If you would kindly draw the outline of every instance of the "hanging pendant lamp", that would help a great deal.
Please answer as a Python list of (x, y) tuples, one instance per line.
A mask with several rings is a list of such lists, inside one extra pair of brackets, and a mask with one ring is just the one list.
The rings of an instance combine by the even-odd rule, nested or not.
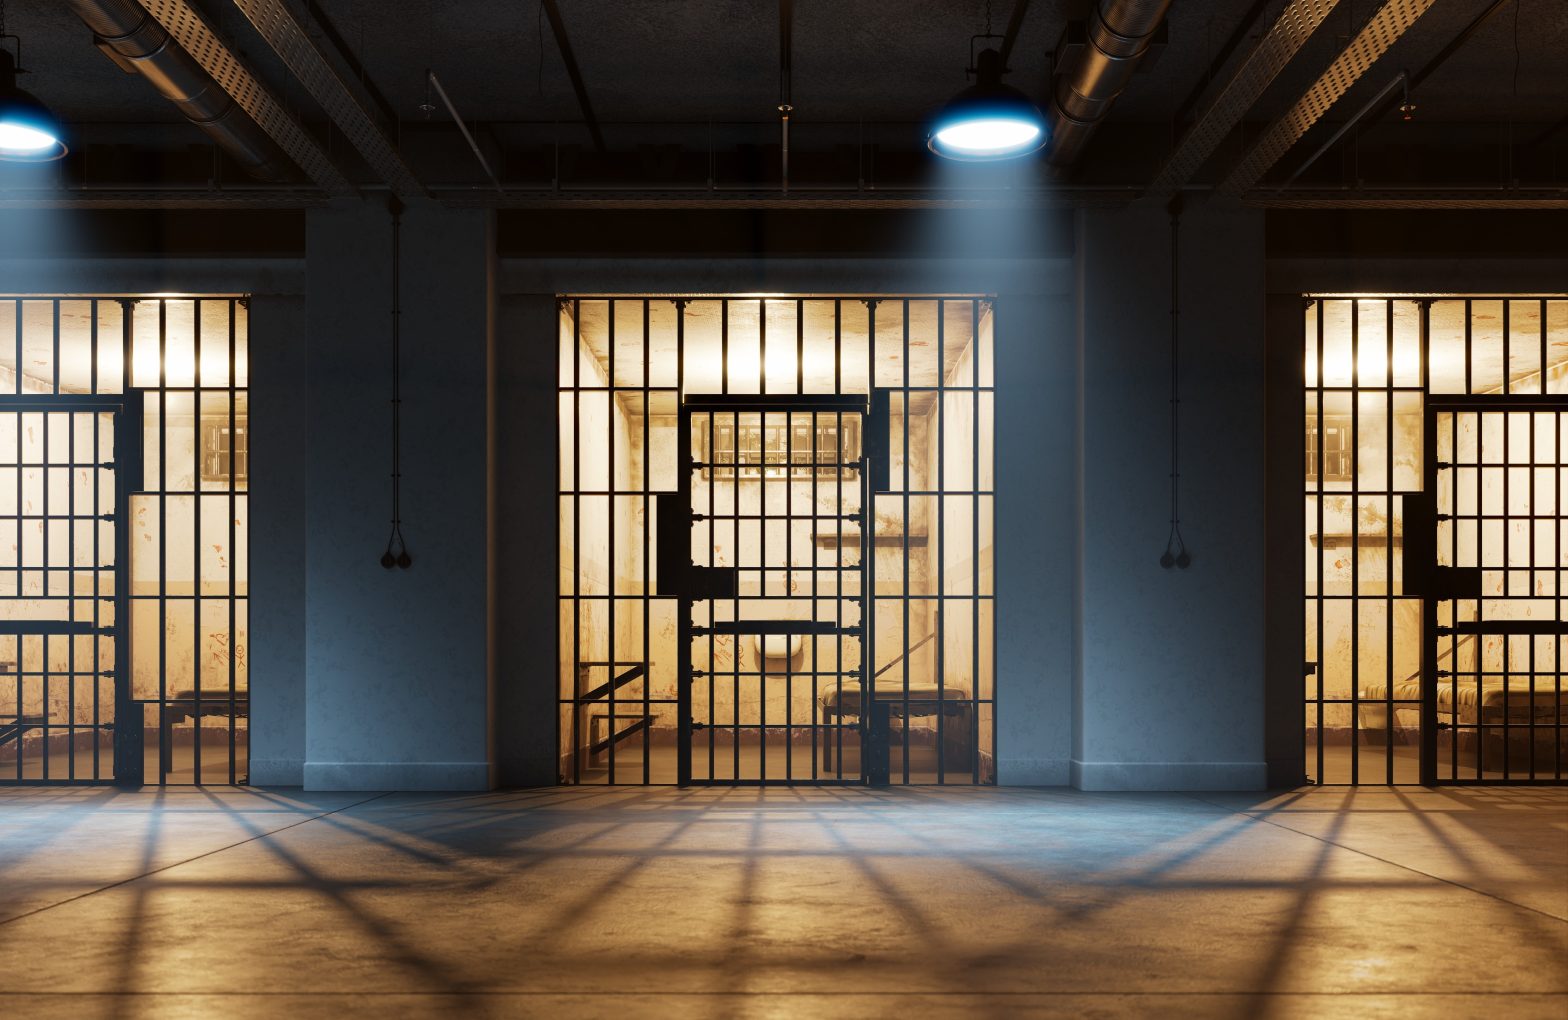
[(1038, 151), (1047, 141), (1045, 120), (1041, 112), (1022, 92), (1003, 83), (1000, 79), (1005, 71), (1000, 54), (995, 49), (986, 49), (979, 54), (975, 68), (976, 82), (949, 102), (933, 121), (927, 136), (927, 146), (934, 154), (957, 161), (982, 162), (1011, 159)]

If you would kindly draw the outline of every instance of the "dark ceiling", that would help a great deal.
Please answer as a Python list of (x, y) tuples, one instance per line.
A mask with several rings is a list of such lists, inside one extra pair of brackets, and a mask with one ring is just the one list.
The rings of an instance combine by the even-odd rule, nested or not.
[[(775, 186), (780, 86), (779, 6), (767, 0), (559, 0), (559, 10), (609, 153), (595, 156), (542, 3), (489, 0), (287, 0), (355, 85), (426, 187), (481, 185), (485, 178), (443, 109), (426, 113), (425, 68), (433, 69), (510, 187), (615, 183), (670, 187), (718, 182), (754, 188)], [(1412, 122), (1394, 112), (1363, 122), (1301, 179), (1304, 186), (1521, 186), (1563, 190), (1568, 176), (1568, 1), (1507, 0), (1415, 91)], [(933, 167), (922, 146), (924, 120), (964, 84), (970, 35), (985, 30), (984, 0), (797, 0), (793, 4), (793, 136), (797, 186), (931, 185)], [(23, 39), (27, 87), (71, 123), (77, 151), (55, 180), (66, 186), (212, 185), (211, 145), (141, 78), (121, 71), (94, 46), (90, 33), (63, 2), (10, 0), (6, 25)], [(1124, 92), (1070, 180), (1078, 186), (1142, 187), (1151, 180), (1205, 96), (1220, 87), (1284, 9), (1288, 0), (1174, 0), (1167, 39)], [(1270, 180), (1288, 173), (1401, 69), (1416, 72), (1466, 29), (1494, 0), (1438, 0), (1276, 165)], [(1258, 134), (1298, 100), (1381, 5), (1377, 0), (1342, 1), (1199, 172), (1197, 183), (1218, 179)], [(375, 184), (376, 175), (230, 0), (192, 0), (224, 40), (356, 183)], [(1051, 88), (1052, 49), (1082, 4), (1032, 0), (1012, 51), (1010, 81), (1044, 104)], [(1044, 162), (1006, 170), (1009, 183), (1046, 183)], [(1001, 33), (1014, 9), (1012, 0), (996, 0), (991, 24)], [(217, 175), (231, 189), (246, 184), (231, 166)], [(94, 150), (115, 151), (120, 159), (93, 158)]]

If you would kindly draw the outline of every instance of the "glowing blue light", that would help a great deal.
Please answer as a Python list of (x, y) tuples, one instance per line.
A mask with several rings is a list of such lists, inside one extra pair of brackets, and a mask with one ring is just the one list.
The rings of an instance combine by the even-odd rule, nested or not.
[(972, 159), (1001, 158), (1027, 153), (1038, 147), (1038, 141), (1043, 133), (1040, 125), (1026, 120), (983, 115), (974, 119), (955, 122), (937, 129), (934, 136), (939, 154), (967, 157)]
[(53, 134), (30, 125), (11, 121), (0, 121), (0, 155), (36, 156), (42, 154), (60, 144), (60, 140)]

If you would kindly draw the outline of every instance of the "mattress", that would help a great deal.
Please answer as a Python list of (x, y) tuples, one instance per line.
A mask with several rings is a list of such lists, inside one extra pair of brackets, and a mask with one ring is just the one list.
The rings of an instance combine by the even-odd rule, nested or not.
[[(1501, 721), (1505, 708), (1510, 721), (1522, 721), (1532, 716), (1537, 719), (1568, 718), (1568, 689), (1558, 690), (1545, 678), (1537, 676), (1535, 692), (1531, 692), (1528, 677), (1510, 678), (1506, 688), (1500, 679), (1486, 679), (1478, 686), (1474, 680), (1460, 679), (1457, 685), (1448, 678), (1439, 683), (1437, 695), (1439, 714), (1452, 717), (1457, 713), (1460, 722), (1475, 722), (1477, 703), (1486, 722)], [(1388, 699), (1388, 685), (1372, 682), (1362, 687), (1358, 695), (1364, 708), (1376, 708)], [(1419, 680), (1407, 680), (1393, 685), (1393, 701), (1398, 702), (1420, 702), (1422, 695)], [(1396, 705), (1396, 709), (1413, 707)]]
[[(912, 683), (908, 686), (908, 698), (913, 703), (921, 703), (911, 707), (911, 714), (933, 714), (936, 710), (938, 701), (949, 702), (968, 702), (971, 696), (966, 687), (948, 686), (940, 688), (934, 683)], [(822, 704), (833, 711), (841, 707), (846, 714), (858, 714), (861, 703), (861, 694), (858, 684), (846, 683), (841, 691), (835, 687), (825, 690), (821, 697)], [(896, 685), (876, 685), (874, 697), (876, 701), (902, 702), (904, 698), (904, 687), (901, 683)]]

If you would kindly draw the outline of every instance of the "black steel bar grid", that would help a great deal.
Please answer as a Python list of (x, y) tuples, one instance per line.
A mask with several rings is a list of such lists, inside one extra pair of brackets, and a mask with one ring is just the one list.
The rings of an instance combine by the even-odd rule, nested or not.
[[(1324, 783), (1328, 709), (1344, 704), (1352, 740), (1348, 769), (1352, 784), (1371, 779), (1360, 767), (1370, 748), (1360, 746), (1367, 734), (1382, 736), (1380, 782), (1408, 781), (1396, 767), (1396, 712), (1420, 705), (1418, 774), (1422, 782), (1560, 782), (1564, 765), (1562, 740), (1564, 623), (1517, 622), (1550, 576), (1552, 619), (1562, 621), (1562, 506), (1542, 510), (1543, 480), (1562, 476), (1562, 417), (1568, 403), (1552, 362), (1548, 321), (1563, 299), (1472, 296), (1418, 300), (1420, 385), (1412, 387), (1396, 370), (1395, 298), (1349, 301), (1350, 385), (1331, 384), (1324, 332), (1328, 299), (1312, 299), (1308, 314), (1316, 318), (1316, 375), (1308, 389), (1308, 458), (1309, 534), (1318, 544), (1308, 576), (1315, 580), (1315, 693), (1308, 691), (1309, 718), (1316, 716), (1316, 780)], [(1409, 589), (1396, 596), (1394, 519), (1400, 498), (1438, 500), (1439, 563), (1485, 572), (1485, 589), (1459, 597), (1422, 597), (1421, 698), (1412, 703), (1395, 693), (1396, 624), (1401, 604), (1422, 596)], [(1344, 450), (1365, 450), (1366, 408), (1380, 407), (1389, 432), (1377, 443), (1389, 471), (1384, 485), (1370, 488), (1358, 457), (1347, 457), (1351, 501), (1349, 550), (1339, 554), (1352, 581), (1349, 594), (1329, 594), (1325, 499), (1329, 489), (1332, 393), (1350, 401)], [(1423, 476), (1416, 492), (1401, 492), (1395, 477), (1395, 430), (1414, 397), (1421, 401)], [(1368, 719), (1361, 607), (1380, 601), (1385, 680), (1375, 706), (1385, 720), (1377, 731)], [(1327, 607), (1349, 602), (1350, 689), (1339, 697), (1327, 697)], [(1389, 531), (1374, 544), (1386, 563), (1388, 586), (1381, 594), (1363, 592), (1366, 543), (1358, 541), (1363, 497), (1372, 500), (1368, 510), (1388, 512)], [(1362, 378), (1361, 311), (1380, 306), (1388, 331), (1381, 345), (1389, 367), (1381, 386)], [(1445, 379), (1462, 380), (1459, 393), (1436, 388), (1433, 375), (1433, 305), (1444, 306), (1448, 349), (1462, 354), (1463, 365), (1449, 363)], [(1546, 525), (1554, 529), (1548, 544), (1559, 566), (1547, 571), (1541, 545)], [(1514, 327), (1525, 312), (1538, 316), (1538, 337)], [(1436, 484), (1439, 471), (1452, 472), (1446, 492)], [(1521, 350), (1538, 362), (1512, 363)], [(1557, 427), (1549, 444), (1541, 430)], [(1450, 503), (1464, 496), (1465, 510)]]
[[(831, 521), (831, 525), (823, 542), (811, 542), (817, 563), (794, 563), (797, 550), (794, 524), (786, 527), (783, 544), (787, 562), (778, 570), (767, 567), (767, 557), (771, 555), (776, 558), (778, 554), (771, 538), (752, 540), (756, 546), (761, 546), (762, 559), (755, 567), (746, 561), (734, 564), (741, 587), (737, 587), (736, 594), (723, 599), (730, 616), (738, 618), (744, 610), (767, 605), (771, 597), (799, 597), (793, 587), (809, 579), (810, 603), (824, 610), (832, 609), (832, 627), (839, 635), (829, 662), (823, 658), (816, 638), (808, 641), (812, 660), (799, 667), (787, 660), (780, 675), (761, 663), (757, 669), (742, 669), (742, 660), (748, 653), (744, 652), (740, 639), (742, 635), (733, 631), (733, 625), (716, 626), (710, 612), (705, 626), (692, 626), (692, 621), (677, 613), (677, 647), (691, 647), (694, 653), (697, 649), (691, 643), (706, 636), (709, 649), (708, 663), (716, 663), (717, 635), (724, 632), (731, 641), (732, 660), (724, 670), (734, 702), (720, 726), (703, 724), (700, 719), (695, 727), (687, 714), (693, 706), (689, 697), (691, 683), (704, 683), (710, 690), (706, 709), (711, 712), (717, 706), (715, 685), (718, 671), (712, 668), (691, 671), (694, 675), (681, 678), (676, 698), (655, 698), (645, 689), (643, 702), (647, 705), (672, 703), (678, 706), (681, 718), (677, 720), (677, 746), (692, 746), (691, 740), (700, 740), (701, 728), (708, 728), (707, 740), (710, 762), (706, 777), (689, 769), (688, 762), (680, 761), (675, 771), (678, 782), (694, 781), (746, 783), (759, 782), (769, 778), (769, 772), (782, 772), (786, 780), (797, 781), (805, 778), (803, 769), (798, 769), (790, 756), (782, 769), (772, 768), (763, 759), (771, 760), (764, 750), (753, 759), (753, 766), (747, 766), (742, 759), (740, 737), (741, 733), (758, 732), (765, 743), (768, 732), (777, 729), (777, 721), (764, 707), (763, 714), (755, 721), (747, 721), (741, 711), (741, 701), (753, 693), (753, 684), (767, 685), (778, 682), (781, 674), (787, 707), (784, 713), (784, 730), (788, 744), (792, 747), (796, 730), (805, 729), (812, 739), (812, 779), (820, 781), (853, 781), (859, 777), (853, 772), (846, 774), (843, 753), (849, 737), (860, 730), (860, 724), (819, 714), (824, 702), (824, 688), (828, 697), (842, 700), (852, 687), (871, 683), (874, 679), (875, 651), (867, 646), (874, 642), (876, 595), (875, 582), (864, 578), (875, 566), (877, 543), (875, 532), (875, 501), (869, 492), (865, 492), (851, 517), (859, 519), (862, 530), (854, 549), (844, 549), (845, 541), (851, 539), (845, 528), (845, 515), (849, 509), (849, 483), (851, 478), (858, 478), (859, 485), (865, 484), (862, 459), (850, 451), (848, 435), (858, 441), (858, 436), (851, 430), (851, 420), (859, 421), (864, 412), (866, 395), (845, 393), (846, 376), (852, 379), (859, 373), (846, 372), (845, 358), (849, 348), (846, 342), (846, 329), (853, 328), (858, 332), (863, 326), (867, 331), (865, 358), (868, 385), (875, 382), (878, 353), (874, 308), (876, 299), (831, 298), (831, 308), (825, 303), (812, 305), (819, 300), (792, 296), (778, 300), (780, 309), (792, 305), (796, 315), (794, 394), (780, 388), (778, 379), (770, 379), (767, 373), (768, 349), (768, 333), (777, 333), (776, 324), (768, 323), (768, 309), (772, 299), (755, 299), (735, 300), (719, 297), (708, 299), (683, 299), (673, 302), (675, 308), (676, 358), (676, 387), (669, 386), (667, 375), (654, 379), (649, 367), (653, 361), (668, 355), (667, 338), (656, 341), (653, 325), (646, 327), (643, 340), (644, 352), (644, 371), (641, 378), (617, 380), (614, 372), (602, 387), (575, 369), (569, 373), (562, 373), (563, 389), (572, 391), (575, 409), (581, 397), (589, 392), (604, 391), (612, 409), (617, 406), (616, 397), (623, 397), (629, 406), (636, 406), (640, 400), (646, 417), (651, 409), (650, 397), (655, 393), (667, 393), (677, 396), (676, 408), (694, 411), (693, 420), (699, 427), (677, 429), (676, 455), (680, 463), (677, 472), (678, 479), (688, 471), (708, 473), (704, 476), (711, 483), (717, 481), (722, 484), (737, 477), (738, 472), (756, 472), (747, 476), (758, 483), (753, 489), (762, 505), (759, 512), (752, 513), (749, 505), (751, 496), (736, 500), (722, 510), (718, 507), (714, 484), (710, 484), (707, 496), (707, 514), (694, 514), (694, 521), (703, 527), (711, 540), (718, 533), (715, 529), (725, 526), (726, 538), (738, 548), (743, 524), (747, 525), (746, 534), (752, 534), (752, 526), (760, 527), (759, 536), (767, 534), (767, 521), (774, 519), (775, 512), (768, 509), (768, 494), (778, 495), (772, 482), (781, 477), (807, 483), (812, 492), (813, 512), (809, 519), (801, 516), (791, 483), (786, 485), (783, 500), (786, 517), (791, 521), (821, 530)], [(973, 481), (964, 488), (968, 491), (945, 491), (946, 477), (938, 485), (917, 490), (907, 481), (899, 497), (899, 503), (909, 504), (914, 497), (928, 497), (931, 501), (931, 517), (936, 533), (938, 551), (945, 529), (942, 519), (946, 508), (964, 509), (971, 518), (972, 533), (964, 544), (969, 547), (961, 552), (953, 550), (961, 558), (966, 553), (971, 559), (969, 573), (973, 583), (970, 594), (947, 593), (941, 586), (952, 580), (939, 562), (937, 569), (943, 576), (935, 590), (918, 595), (919, 604), (935, 618), (947, 611), (948, 605), (956, 600), (970, 602), (962, 611), (973, 634), (974, 645), (968, 650), (966, 667), (974, 673), (974, 688), (965, 699), (964, 708), (970, 718), (963, 725), (970, 735), (969, 743), (976, 746), (968, 768), (960, 768), (952, 757), (952, 749), (943, 749), (945, 739), (938, 738), (936, 754), (947, 756), (941, 764), (945, 766), (935, 776), (940, 781), (950, 782), (960, 773), (971, 783), (978, 777), (983, 781), (992, 780), (989, 754), (994, 743), (994, 713), (982, 722), (982, 713), (988, 713), (994, 702), (987, 689), (988, 681), (983, 682), (979, 672), (982, 659), (979, 641), (995, 639), (989, 632), (988, 614), (983, 614), (979, 601), (992, 602), (995, 596), (980, 593), (980, 561), (977, 551), (980, 544), (980, 515), (989, 512), (989, 491), (982, 491), (978, 480), (982, 472), (977, 463), (971, 469)], [(961, 452), (972, 459), (977, 458), (980, 446), (979, 427), (983, 416), (981, 394), (989, 394), (994, 388), (980, 378), (979, 355), (971, 356), (973, 377), (957, 384), (947, 377), (948, 364), (938, 352), (938, 378), (914, 380), (909, 375), (909, 359), (904, 357), (901, 372), (904, 376), (903, 401), (896, 405), (904, 414), (905, 419), (897, 428), (900, 432), (910, 433), (910, 395), (930, 392), (932, 399), (932, 412), (940, 415), (944, 412), (947, 392), (959, 392), (952, 387), (956, 384), (971, 401), (970, 420), (977, 428), (968, 449)], [(702, 393), (694, 392), (685, 349), (685, 332), (694, 314), (701, 314), (709, 327), (716, 327), (719, 359), (716, 367), (710, 361), (706, 368), (714, 371), (719, 398), (706, 398)], [(569, 612), (561, 614), (563, 620), (569, 614), (573, 621), (569, 629), (564, 623), (560, 638), (563, 644), (570, 643), (574, 676), (583, 667), (602, 668), (601, 664), (588, 661), (581, 650), (589, 636), (583, 629), (587, 624), (586, 607), (597, 601), (605, 600), (605, 612), (597, 617), (604, 620), (612, 611), (609, 604), (619, 597), (613, 594), (594, 596), (584, 594), (581, 585), (575, 582), (562, 587), (561, 600), (570, 603)], [(568, 330), (572, 347), (570, 355), (575, 359), (591, 356), (581, 353), (589, 348), (602, 346), (599, 340), (589, 340), (584, 333), (584, 322), (590, 300), (599, 303), (612, 320), (616, 317), (615, 303), (621, 301), (639, 302), (642, 315), (647, 319), (650, 302), (669, 299), (651, 299), (643, 296), (629, 295), (625, 296), (596, 296), (591, 299), (567, 298), (574, 322)], [(588, 475), (585, 461), (573, 473), (569, 483), (573, 488), (562, 492), (562, 499), (571, 499), (574, 507), (580, 507), (579, 501), (585, 496), (604, 496), (612, 499), (623, 494), (643, 499), (657, 493), (652, 479), (658, 469), (654, 467), (654, 453), (649, 451), (645, 458), (643, 479), (626, 488), (614, 482), (613, 473), (604, 489), (589, 490), (582, 487), (582, 479)], [(692, 456), (692, 446), (706, 434), (711, 448), (714, 436), (726, 428), (732, 433), (753, 429), (758, 432), (758, 437), (747, 437), (747, 442), (773, 443), (783, 447), (784, 467), (780, 468), (772, 458), (778, 454), (772, 452), (755, 460), (744, 455), (745, 444), (731, 443), (737, 448), (726, 451), (726, 457), (710, 456), (699, 459)], [(828, 339), (820, 325), (807, 328), (814, 314), (819, 325), (830, 310), (833, 322), (832, 349), (832, 392), (823, 392), (828, 388), (826, 382), (808, 379), (807, 367), (813, 354), (810, 344), (826, 343)], [(955, 304), (946, 308), (939, 299), (931, 302), (936, 311), (937, 329), (946, 330), (945, 318), (951, 317), (955, 323), (965, 319), (973, 342), (978, 343), (977, 326), (980, 316), (980, 302), (971, 298), (967, 306)], [(662, 773), (657, 755), (662, 749), (657, 741), (657, 734), (643, 732), (644, 766), (636, 780), (658, 782)], [(798, 459), (802, 450), (800, 440), (806, 432), (797, 433), (795, 422), (799, 419), (811, 420), (812, 426), (809, 430), (812, 468), (804, 479), (787, 466)], [(809, 680), (812, 688), (812, 709), (809, 725), (798, 726), (793, 711), (796, 682)], [(958, 718), (943, 720), (948, 710), (941, 704), (949, 699), (946, 684), (939, 684), (929, 707), (936, 709), (936, 726), (950, 729), (961, 724)], [(580, 757), (581, 746), (578, 742), (587, 739), (579, 724), (561, 729), (563, 761), (568, 754)], [(580, 534), (582, 510), (574, 509), (573, 513), (561, 516), (561, 528), (572, 527), (574, 557), (580, 557), (586, 538)], [(574, 781), (591, 782), (619, 782), (633, 781), (631, 775), (608, 775), (601, 769), (589, 774), (587, 770), (573, 769), (571, 777)], [(729, 775), (726, 779), (718, 775), (715, 768), (719, 751), (717, 740), (719, 728), (730, 730), (729, 738), (734, 741), (726, 755)], [(746, 340), (732, 334), (736, 327), (738, 308), (745, 308), (748, 316), (754, 308), (759, 319)], [(901, 706), (917, 715), (930, 713), (917, 707), (923, 703), (914, 698), (911, 680), (905, 679), (898, 697)], [(757, 376), (754, 386), (750, 379), (750, 365), (745, 369), (746, 379), (731, 375), (753, 350), (757, 353)], [(845, 301), (856, 301), (868, 308), (866, 319), (847, 323), (845, 315)], [(845, 635), (862, 640), (861, 656), (858, 665), (847, 656), (843, 641)], [(820, 755), (824, 738), (837, 753), (838, 760), (824, 775)], [(645, 417), (641, 429), (633, 428), (643, 439), (645, 447), (658, 444), (653, 423)], [(851, 597), (860, 606), (859, 623), (850, 624), (855, 617), (848, 614), (842, 602)], [(659, 655), (657, 647), (648, 645), (654, 628), (644, 624), (644, 644), (648, 649), (644, 659)], [(884, 356), (891, 358), (903, 355), (904, 340), (901, 335), (889, 350), (884, 347)], [(846, 455), (830, 460), (824, 458), (830, 437)], [(901, 581), (904, 614), (909, 613), (912, 583)], [(835, 504), (833, 514), (816, 510), (823, 495), (829, 496)], [(943, 447), (942, 424), (936, 425), (937, 440), (933, 452), (939, 455)], [(906, 753), (904, 768), (908, 769), (910, 729), (905, 725), (903, 735)], [(638, 537), (617, 533), (614, 539), (618, 550), (624, 541), (636, 541)], [(642, 529), (648, 537), (642, 539), (645, 548), (652, 540), (649, 524), (645, 518)], [(905, 473), (909, 472), (908, 451), (913, 441), (912, 435), (905, 443)], [(918, 543), (907, 541), (907, 534), (904, 549), (906, 561), (912, 549), (918, 548)], [(578, 449), (568, 453), (577, 461), (588, 454), (586, 450)], [(845, 572), (861, 577), (858, 593)], [(783, 436), (770, 438), (770, 432), (777, 432), (781, 418), (785, 423)], [(911, 674), (912, 669), (907, 660), (902, 663), (901, 678)], [(570, 690), (562, 701), (575, 701), (578, 695), (577, 690)], [(576, 574), (581, 572), (581, 564), (575, 558), (571, 568)], [(619, 621), (624, 603), (612, 609)], [(582, 423), (574, 421), (574, 430), (581, 436)], [(986, 730), (986, 742), (982, 748), (980, 739), (982, 728)], [(820, 482), (831, 481), (832, 489), (826, 491)], [(817, 407), (818, 397), (832, 402)], [(611, 356), (606, 352), (597, 355), (603, 362)], [(702, 550), (700, 544), (695, 551), (701, 564)], [(907, 561), (899, 572), (901, 576), (909, 570)], [(827, 552), (826, 543), (832, 543), (832, 554), (824, 556)], [(818, 360), (815, 371), (828, 368)], [(641, 610), (646, 619), (649, 607), (645, 603)], [(845, 554), (858, 552), (858, 562)], [(753, 778), (748, 770), (755, 767), (759, 774)], [(941, 656), (938, 652), (938, 669), (944, 668)], [(646, 583), (641, 598), (649, 599)], [(822, 476), (827, 471), (834, 472), (831, 480)], [(626, 350), (618, 350), (616, 358), (625, 356)], [(759, 551), (754, 547), (747, 552), (748, 557)], [(864, 389), (857, 379), (853, 388)], [(846, 403), (851, 396), (858, 396), (858, 400)], [(902, 306), (908, 304), (908, 299), (899, 299)], [(569, 652), (563, 647), (561, 653), (564, 658)], [(933, 474), (938, 474), (941, 468), (933, 468)], [(906, 645), (909, 630), (905, 627)], [(709, 604), (702, 601), (698, 609)], [(599, 314), (599, 308), (595, 308), (594, 315)], [(563, 356), (568, 349), (563, 346)]]
[[(140, 763), (120, 751), (141, 745), (139, 712), (149, 703), (155, 707), (159, 782), (172, 782), (170, 726), (181, 717), (194, 722), (189, 782), (242, 781), (239, 719), (249, 711), (242, 701), (239, 570), (241, 458), (248, 458), (248, 432), (238, 415), (245, 388), (237, 374), (241, 340), (236, 298), (147, 298), (41, 295), (0, 302), (13, 316), (14, 383), (0, 400), (0, 413), (14, 415), (18, 558), (13, 597), (59, 600), (65, 619), (6, 627), (17, 654), (11, 693), (17, 731), (11, 781), (70, 782), (141, 781)], [(215, 537), (204, 532), (203, 507), (215, 497), (229, 510), (226, 537), (227, 631), (211, 635), (214, 652), (227, 655), (227, 696), (217, 699), (207, 661), (206, 609), (219, 594), (205, 591), (201, 549)], [(158, 519), (145, 522), (158, 536), (157, 588), (151, 593), (131, 592), (131, 494), (145, 494)], [(175, 496), (187, 500), (190, 508), (190, 593), (174, 591), (167, 510)], [(131, 646), (135, 605), (155, 606), (160, 633), (154, 646), (158, 676), (138, 676)], [(171, 415), (173, 394), (189, 395), (192, 485), (175, 487)], [(202, 368), (207, 306), (227, 315), (227, 377), (215, 381)], [(203, 398), (209, 394), (226, 400), (227, 437), (215, 453), (216, 475), (203, 475)], [(170, 371), (171, 307), (178, 302), (192, 319), (181, 349), (189, 349), (189, 385), (174, 386)], [(212, 715), (227, 716), (228, 768), (202, 763), (201, 720)], [(136, 308), (156, 328), (156, 370), (137, 371)], [(190, 615), (189, 635), (170, 647), (171, 603)], [(139, 469), (143, 444), (159, 456), (160, 470), (147, 487)], [(193, 691), (174, 691), (168, 678), (177, 658), (193, 677)], [(117, 729), (114, 768), (103, 761), (102, 740)], [(38, 694), (38, 718), (21, 725), (30, 690)], [(42, 451), (31, 464), (25, 447), (30, 422)], [(28, 510), (28, 474), (37, 478), (37, 513)], [(143, 391), (156, 393), (155, 417), (143, 418)], [(119, 372), (105, 373), (102, 364), (118, 344)], [(157, 694), (137, 699), (132, 692), (137, 683)], [(113, 555), (104, 547), (105, 525), (113, 535)], [(104, 428), (113, 434), (114, 451), (104, 449)], [(28, 363), (43, 369), (36, 377), (26, 373)], [(81, 319), (67, 335), (66, 318)], [(65, 761), (54, 739), (63, 736)]]

